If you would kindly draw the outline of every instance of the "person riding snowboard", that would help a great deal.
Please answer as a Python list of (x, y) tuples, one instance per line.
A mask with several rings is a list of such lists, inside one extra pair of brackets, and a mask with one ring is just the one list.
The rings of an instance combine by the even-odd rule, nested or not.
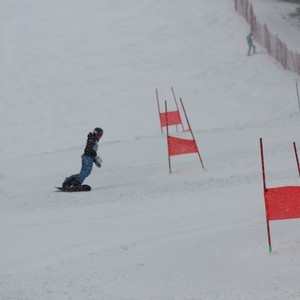
[(82, 165), (80, 173), (76, 174), (66, 177), (61, 187), (65, 190), (78, 188), (90, 174), (92, 170), (93, 163), (100, 168), (102, 163), (102, 159), (97, 155), (98, 145), (99, 140), (103, 135), (103, 130), (97, 126), (94, 130), (87, 135), (87, 140), (83, 155), (81, 156), (82, 160)]

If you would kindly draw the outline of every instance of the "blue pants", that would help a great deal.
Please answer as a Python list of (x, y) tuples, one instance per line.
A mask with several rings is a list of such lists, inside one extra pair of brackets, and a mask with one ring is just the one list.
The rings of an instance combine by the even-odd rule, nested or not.
[(90, 156), (86, 155), (82, 155), (82, 166), (79, 174), (76, 174), (72, 175), (69, 177), (68, 178), (70, 181), (75, 180), (79, 181), (81, 185), (85, 179), (89, 176), (92, 170), (93, 164), (93, 158)]

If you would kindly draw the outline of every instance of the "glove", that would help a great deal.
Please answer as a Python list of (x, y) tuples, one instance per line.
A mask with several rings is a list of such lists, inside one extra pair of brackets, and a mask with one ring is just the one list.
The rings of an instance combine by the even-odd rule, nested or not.
[(102, 159), (98, 156), (97, 155), (94, 159), (94, 162), (97, 167), (100, 168), (102, 163)]

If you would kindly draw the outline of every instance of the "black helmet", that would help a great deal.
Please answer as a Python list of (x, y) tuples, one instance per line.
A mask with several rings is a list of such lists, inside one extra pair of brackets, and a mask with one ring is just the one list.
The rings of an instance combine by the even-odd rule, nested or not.
[(103, 130), (101, 128), (97, 127), (93, 130), (93, 134), (97, 137), (98, 142), (99, 141), (103, 134)]

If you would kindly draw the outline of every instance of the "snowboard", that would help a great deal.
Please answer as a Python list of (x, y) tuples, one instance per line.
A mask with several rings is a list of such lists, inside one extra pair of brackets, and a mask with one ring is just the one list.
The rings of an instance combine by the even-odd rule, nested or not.
[(85, 184), (83, 185), (67, 188), (66, 189), (62, 187), (54, 187), (60, 191), (65, 192), (87, 192), (91, 190), (91, 187), (88, 185)]

